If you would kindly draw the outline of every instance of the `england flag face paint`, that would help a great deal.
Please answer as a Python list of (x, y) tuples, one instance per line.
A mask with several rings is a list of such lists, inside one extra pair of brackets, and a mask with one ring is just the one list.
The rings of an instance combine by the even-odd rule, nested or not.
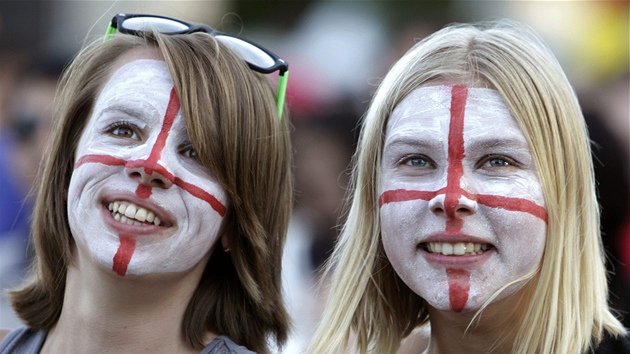
[[(486, 300), (505, 285), (526, 275), (537, 268), (544, 250), (547, 217), (542, 190), (532, 156), (525, 137), (498, 92), (490, 89), (461, 86), (428, 86), (415, 89), (396, 107), (388, 122), (382, 159), (379, 201), (383, 245), (388, 258), (399, 276), (411, 289), (438, 310), (459, 312), (479, 309)], [(523, 286), (525, 282), (519, 282), (508, 287), (495, 301), (512, 294)]]
[(98, 96), (91, 116), (83, 132), (75, 154), (75, 165), (68, 192), (68, 214), (70, 227), (78, 250), (99, 265), (121, 276), (185, 272), (199, 263), (217, 241), (228, 204), (227, 194), (208, 171), (195, 160), (196, 153), (192, 148), (170, 74), (164, 61), (151, 59), (136, 59), (121, 66), (115, 71)]

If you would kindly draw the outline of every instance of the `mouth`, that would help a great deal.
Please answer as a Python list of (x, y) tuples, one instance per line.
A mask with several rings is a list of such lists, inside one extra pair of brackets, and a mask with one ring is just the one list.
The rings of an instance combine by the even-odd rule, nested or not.
[(154, 212), (127, 201), (115, 201), (110, 203), (106, 206), (111, 213), (114, 220), (128, 225), (139, 226), (155, 225), (156, 226), (166, 226)]
[(429, 253), (450, 256), (468, 256), (479, 255), (490, 250), (495, 249), (493, 245), (486, 243), (458, 242), (457, 243), (443, 242), (427, 242), (419, 245), (419, 247), (423, 249)]

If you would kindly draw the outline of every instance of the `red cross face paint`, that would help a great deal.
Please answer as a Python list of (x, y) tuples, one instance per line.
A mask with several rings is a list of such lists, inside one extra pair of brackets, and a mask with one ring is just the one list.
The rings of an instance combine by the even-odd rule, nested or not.
[(98, 96), (91, 116), (83, 132), (75, 154), (75, 165), (68, 192), (68, 213), (71, 230), (82, 258), (86, 258), (122, 276), (186, 272), (199, 263), (217, 241), (228, 203), (227, 193), (195, 158), (170, 74), (164, 61), (149, 59), (137, 59), (123, 65), (115, 71)]
[[(527, 141), (498, 92), (492, 89), (442, 86), (427, 86), (412, 91), (394, 110), (388, 122), (382, 159), (379, 193), (380, 213), (383, 245), (389, 260), (399, 276), (411, 289), (438, 310), (458, 312), (476, 310), (498, 290), (533, 271), (540, 262), (544, 249), (547, 216), (541, 187)], [(525, 282), (518, 282), (511, 285), (493, 301), (502, 299), (521, 288)]]

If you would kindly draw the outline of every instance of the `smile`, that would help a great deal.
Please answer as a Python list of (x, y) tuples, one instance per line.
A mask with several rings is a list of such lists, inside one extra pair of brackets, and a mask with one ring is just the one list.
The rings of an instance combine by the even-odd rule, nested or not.
[(130, 225), (139, 226), (152, 224), (156, 226), (160, 226), (163, 225), (160, 219), (153, 212), (126, 201), (116, 201), (108, 204), (108, 208), (113, 217), (116, 221)]
[(436, 254), (440, 254), (450, 256), (464, 256), (479, 255), (492, 248), (493, 246), (489, 244), (483, 243), (475, 243), (467, 242), (469, 243), (460, 242), (456, 243), (440, 242), (430, 242), (424, 244), (425, 248), (428, 252)]

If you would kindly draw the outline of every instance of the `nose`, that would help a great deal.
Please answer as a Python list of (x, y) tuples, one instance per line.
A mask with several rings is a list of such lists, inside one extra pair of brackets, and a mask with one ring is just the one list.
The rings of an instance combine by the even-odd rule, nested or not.
[(134, 161), (126, 164), (125, 168), (130, 178), (137, 181), (138, 183), (146, 186), (165, 189), (170, 188), (173, 184), (174, 179), (172, 174), (167, 171), (164, 167), (159, 164), (146, 161)]
[(463, 194), (457, 193), (451, 193), (447, 192), (438, 194), (429, 200), (429, 209), (434, 213), (445, 218), (450, 219), (459, 218), (476, 213), (478, 205), (476, 200)]

